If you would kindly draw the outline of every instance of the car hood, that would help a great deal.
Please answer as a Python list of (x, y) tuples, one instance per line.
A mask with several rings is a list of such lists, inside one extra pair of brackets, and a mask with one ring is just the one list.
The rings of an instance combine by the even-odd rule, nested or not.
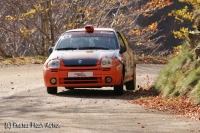
[(57, 58), (61, 59), (65, 66), (91, 66), (96, 65), (100, 58), (101, 59), (103, 57), (117, 57), (118, 54), (119, 56), (119, 50), (61, 50), (59, 51), (55, 50), (50, 56), (48, 60), (49, 60)]

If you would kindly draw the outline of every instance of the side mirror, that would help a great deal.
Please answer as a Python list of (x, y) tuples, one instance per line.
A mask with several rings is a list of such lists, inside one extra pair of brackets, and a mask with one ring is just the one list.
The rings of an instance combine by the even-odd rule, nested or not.
[(121, 46), (120, 44), (120, 49), (119, 53), (121, 54), (125, 52), (127, 51), (125, 50), (127, 50), (125, 46)]
[(51, 54), (53, 52), (53, 48), (55, 47), (50, 47), (48, 50), (49, 54)]

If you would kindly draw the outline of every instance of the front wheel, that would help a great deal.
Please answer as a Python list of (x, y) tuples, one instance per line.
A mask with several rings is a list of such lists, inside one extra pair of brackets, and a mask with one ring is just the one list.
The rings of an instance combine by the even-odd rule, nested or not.
[(126, 90), (135, 90), (135, 87), (134, 80), (131, 80), (125, 83), (126, 87)]
[(115, 95), (123, 95), (123, 76), (122, 74), (121, 83), (122, 84), (115, 86), (114, 87), (114, 91)]
[(56, 94), (57, 92), (57, 87), (47, 87), (47, 93), (50, 94)]

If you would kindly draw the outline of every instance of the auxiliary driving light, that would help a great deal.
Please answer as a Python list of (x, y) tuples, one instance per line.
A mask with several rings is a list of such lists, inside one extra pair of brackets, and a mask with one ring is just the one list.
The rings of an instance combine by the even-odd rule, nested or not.
[(110, 77), (106, 77), (105, 80), (106, 83), (111, 83), (112, 82), (112, 78)]
[(50, 80), (51, 84), (56, 84), (56, 78), (51, 78)]

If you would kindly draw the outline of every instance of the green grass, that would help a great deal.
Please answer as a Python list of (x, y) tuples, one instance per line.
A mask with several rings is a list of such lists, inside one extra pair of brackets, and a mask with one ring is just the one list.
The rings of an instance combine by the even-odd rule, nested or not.
[(191, 92), (191, 96), (193, 96), (196, 102), (196, 104), (199, 104), (200, 102), (200, 82), (199, 80), (195, 87), (192, 93)]
[(183, 48), (179, 55), (171, 59), (167, 65), (161, 72), (156, 81), (155, 88), (158, 91), (163, 94), (164, 97), (168, 96), (172, 97), (176, 97), (187, 96), (195, 99), (196, 103), (200, 105), (200, 89), (197, 87), (200, 87), (200, 82), (199, 84), (200, 78), (200, 62), (195, 59), (194, 50), (189, 48), (188, 44), (186, 42), (184, 45), (183, 43)]

